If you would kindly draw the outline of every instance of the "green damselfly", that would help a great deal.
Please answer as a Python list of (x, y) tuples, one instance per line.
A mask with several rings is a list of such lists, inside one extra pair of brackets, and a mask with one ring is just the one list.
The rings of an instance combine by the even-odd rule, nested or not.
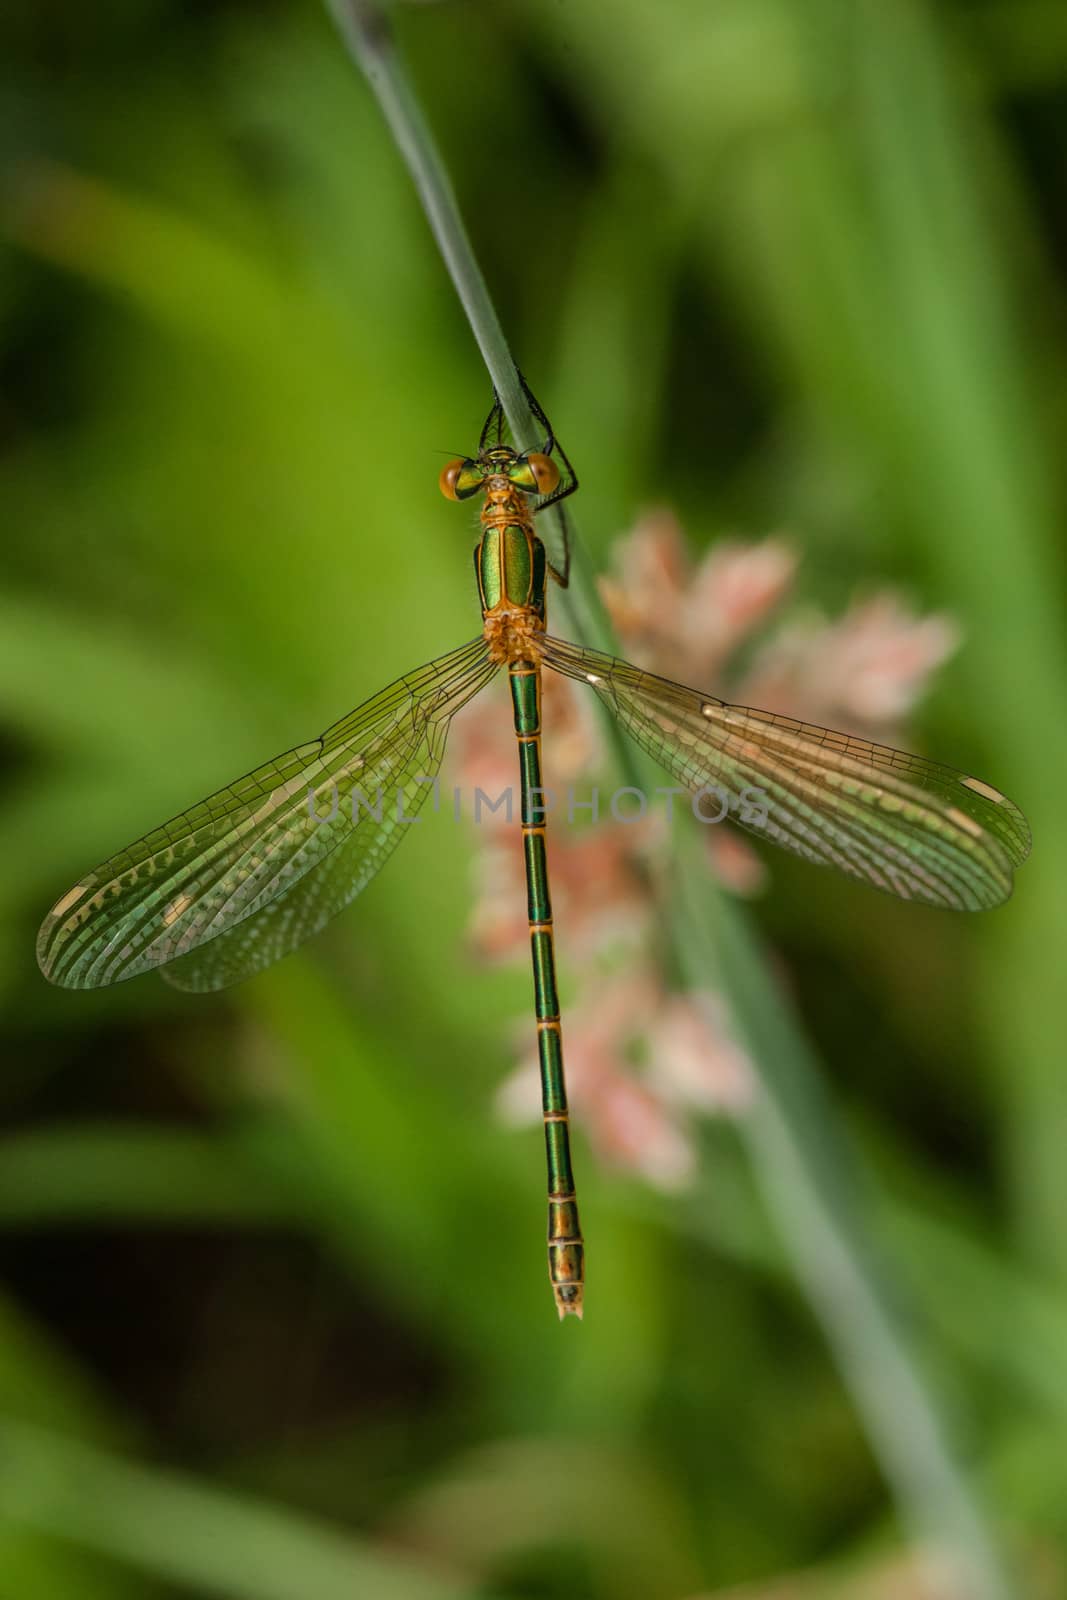
[[(565, 518), (562, 571), (549, 562), (533, 517), (575, 491), (578, 478), (529, 389), (531, 411), (545, 431), (540, 451), (520, 451), (505, 442), (503, 408), (495, 399), (474, 456), (451, 461), (439, 476), (442, 492), (455, 501), (482, 495), (480, 539), (473, 554), (484, 623), (478, 637), (398, 680), (315, 739), (271, 760), (110, 858), (59, 900), (40, 928), (37, 959), (50, 982), (73, 988), (99, 987), (166, 964), (166, 976), (180, 988), (206, 992), (237, 982), (293, 950), (345, 906), (378, 872), (425, 800), (439, 771), (451, 718), (503, 668), (507, 669), (520, 768), (520, 831), (524, 855), (549, 1187), (548, 1268), (559, 1316), (583, 1314), (584, 1256), (572, 1167), (547, 863), (541, 761), (541, 678), (544, 667), (589, 685), (632, 737), (688, 791), (761, 792), (765, 807), (732, 807), (735, 821), (815, 864), (831, 866), (901, 898), (964, 911), (990, 908), (1010, 896), (1013, 873), (1031, 847), (1027, 822), (1013, 802), (983, 782), (922, 758), (761, 710), (732, 705), (549, 634), (546, 625), (547, 579), (566, 585), (570, 557)], [(340, 785), (363, 796), (388, 788), (397, 804), (336, 805)]]

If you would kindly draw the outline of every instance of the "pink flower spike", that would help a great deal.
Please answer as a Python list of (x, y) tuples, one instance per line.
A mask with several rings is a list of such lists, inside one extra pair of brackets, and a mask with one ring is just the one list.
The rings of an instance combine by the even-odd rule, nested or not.
[(516, 960), (528, 947), (529, 939), (522, 857), (517, 852), (513, 842), (498, 831), (490, 831), (475, 859), (476, 890), (470, 925), (470, 933), (477, 954), (488, 962)]
[[(547, 849), (554, 915), (565, 935), (567, 959), (585, 962), (604, 952), (637, 944), (646, 931), (654, 907), (635, 861), (641, 844), (657, 832), (652, 822), (602, 825), (574, 834), (568, 832), (565, 812), (555, 827), (549, 822)], [(475, 950), (482, 958), (493, 961), (516, 959), (527, 950), (529, 942), (523, 853), (516, 827), (509, 830), (489, 829), (474, 862), (476, 889), (470, 927)]]
[(928, 677), (959, 647), (960, 631), (955, 621), (944, 615), (914, 616), (892, 593), (884, 593), (849, 611), (836, 627), (838, 647), (847, 664), (841, 704), (867, 723), (893, 723), (909, 712), (926, 688)]
[[(547, 786), (563, 789), (603, 765), (604, 753), (600, 719), (594, 696), (585, 686), (581, 686), (553, 671), (545, 669), (542, 675), (542, 717), (545, 779)], [(513, 754), (515, 742), (512, 735)]]
[(770, 539), (758, 544), (725, 543), (716, 545), (694, 571), (680, 526), (672, 514), (660, 511), (646, 516), (616, 548), (616, 576), (600, 583), (613, 622), (640, 665), (690, 684), (711, 687), (729, 653), (761, 621), (791, 585), (797, 558), (783, 541)]
[(614, 626), (640, 665), (662, 670), (665, 656), (677, 634), (679, 611), (693, 571), (681, 528), (673, 513), (659, 509), (644, 516), (628, 535), (615, 543), (614, 562), (617, 576), (599, 578), (599, 588)]
[(585, 1112), (594, 1146), (605, 1159), (638, 1175), (651, 1185), (667, 1192), (674, 1192), (683, 1188), (691, 1181), (696, 1167), (696, 1154), (691, 1139), (660, 1098), (647, 1086), (628, 1074), (618, 1073), (607, 1080)]
[[(498, 686), (494, 685), (490, 697), (494, 702), (491, 706), (480, 700), (469, 703), (455, 718), (452, 730), (452, 759), (449, 764), (452, 784), (460, 789), (461, 814), (469, 818), (473, 815), (476, 790), (494, 799), (509, 787), (516, 789), (517, 759), (515, 753), (515, 741), (508, 716), (506, 690), (501, 694)], [(492, 813), (486, 810), (483, 816), (484, 827), (508, 826), (504, 812)], [(447, 803), (450, 809), (452, 798), (449, 794)]]
[(715, 544), (700, 563), (686, 599), (683, 624), (687, 647), (697, 673), (697, 684), (701, 681), (700, 667), (707, 661), (707, 670), (715, 670), (780, 601), (791, 586), (797, 568), (797, 556), (783, 540), (771, 538), (755, 544), (728, 542)]
[(945, 615), (915, 616), (890, 592), (855, 606), (836, 623), (812, 622), (790, 626), (763, 653), (737, 698), (781, 713), (860, 732), (877, 731), (893, 726), (915, 703), (924, 690), (931, 673), (957, 648), (960, 629)]
[(757, 1079), (748, 1057), (731, 1035), (724, 1005), (719, 997), (710, 993), (672, 994), (662, 1006), (649, 1031), (649, 1045), (653, 1056), (649, 1077), (668, 1102), (709, 1114), (722, 1113), (739, 1114), (752, 1105)]
[(659, 508), (644, 515), (629, 534), (616, 542), (614, 559), (619, 579), (603, 579), (604, 597), (616, 627), (624, 637), (635, 638), (650, 628), (657, 628), (671, 611), (690, 579), (691, 563), (682, 529), (673, 511)]
[[(749, 1102), (736, 1082), (728, 1082), (731, 1047), (721, 1027), (707, 1028), (707, 1016), (716, 1015), (711, 997), (672, 996), (665, 1001), (657, 978), (644, 966), (632, 966), (590, 989), (564, 1028), (564, 1047), (571, 1106), (600, 1158), (665, 1191), (674, 1192), (690, 1182), (696, 1167), (695, 1147), (683, 1120), (685, 1108), (709, 1109), (710, 1090), (700, 1073), (705, 1066), (717, 1076), (713, 1110)], [(523, 1043), (525, 1060), (501, 1087), (497, 1097), (497, 1114), (509, 1124), (535, 1121), (540, 1114), (536, 1054), (529, 1044), (528, 1023), (515, 1028)], [(630, 1046), (643, 1036), (664, 1060), (664, 1069), (641, 1077), (624, 1063)], [(694, 1064), (688, 1057), (704, 1048), (713, 1062)], [(694, 1083), (681, 1082), (687, 1073)]]
[[(660, 1002), (661, 992), (657, 977), (644, 964), (629, 965), (626, 970), (606, 980), (590, 983), (582, 999), (563, 1022), (563, 1043), (570, 1103), (583, 1111), (595, 1104), (605, 1085), (618, 1075), (629, 1042), (646, 1026)], [(537, 1056), (530, 1021), (518, 1018), (512, 1028), (521, 1065), (507, 1080), (500, 1091), (498, 1110), (506, 1121), (535, 1119), (540, 1109)]]

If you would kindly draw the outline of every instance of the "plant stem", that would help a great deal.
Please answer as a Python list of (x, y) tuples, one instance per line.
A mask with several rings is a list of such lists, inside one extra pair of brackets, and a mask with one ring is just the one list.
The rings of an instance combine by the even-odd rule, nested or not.
[[(517, 369), (461, 217), (451, 181), (398, 56), (386, 15), (370, 0), (324, 0), (346, 44), (373, 91), (398, 150), (407, 167), (497, 395), (501, 401), (515, 440), (525, 449), (539, 442), (536, 425), (517, 375)], [(560, 595), (561, 608), (587, 641), (603, 649), (610, 649), (610, 629), (571, 515), (572, 578), (569, 590)], [(565, 537), (559, 511), (553, 507), (547, 514), (553, 518), (560, 541)]]
[[(878, 1261), (852, 1174), (856, 1163), (821, 1085), (813, 1056), (768, 969), (753, 931), (739, 909), (716, 897), (706, 870), (691, 860), (679, 876), (678, 902), (663, 913), (683, 973), (694, 987), (707, 987), (710, 973), (722, 978), (740, 1037), (760, 1070), (760, 1097), (741, 1127), (768, 1210), (774, 1217), (796, 1274), (821, 1325), (911, 1537), (953, 1561), (969, 1600), (1008, 1600), (1016, 1592), (970, 1490), (953, 1457), (933, 1394), (914, 1359)], [(457, 208), (451, 184), (394, 47), (384, 13), (366, 0), (325, 0), (350, 50), (370, 84), (413, 181), (490, 375), (518, 443), (529, 446), (537, 437), (516, 369)], [(579, 545), (572, 571), (569, 611), (591, 644), (611, 651), (611, 632)], [(641, 761), (619, 736), (616, 747), (629, 782), (640, 776)]]
[(387, 18), (370, 0), (325, 0), (350, 51), (373, 90), (390, 131), (411, 176), (493, 384), (519, 443), (528, 448), (536, 442), (533, 421), (501, 326), (461, 218), (452, 185), (418, 103), (397, 56)]

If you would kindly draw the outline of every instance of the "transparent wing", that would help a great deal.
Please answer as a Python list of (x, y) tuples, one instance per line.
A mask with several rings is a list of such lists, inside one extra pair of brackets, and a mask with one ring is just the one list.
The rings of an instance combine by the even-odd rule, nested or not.
[(605, 655), (548, 637), (543, 648), (544, 661), (562, 674), (590, 684), (634, 739), (688, 790), (720, 789), (729, 797), (731, 819), (813, 863), (831, 866), (899, 897), (950, 908), (974, 910), (995, 906), (1011, 894), (1013, 868), (1022, 864), (1031, 848), (1028, 823), (1013, 802), (980, 780), (910, 754), (756, 709), (729, 705)]
[(162, 976), (177, 988), (193, 991), (218, 990), (240, 981), (280, 959), (317, 932), (369, 883), (415, 820), (432, 789), (444, 752), (450, 718), (458, 702), (446, 716), (428, 716), (416, 730), (403, 725), (390, 744), (366, 756), (356, 800), (357, 818), (352, 815), (353, 796), (344, 782), (317, 786), (314, 804), (322, 819), (312, 823), (306, 797), (300, 820), (316, 833), (326, 829), (333, 841), (328, 850), (303, 871), (295, 886), (276, 895), (267, 905), (163, 967)]
[(279, 756), (180, 815), (105, 862), (59, 900), (41, 926), (36, 953), (43, 972), (52, 983), (75, 988), (101, 987), (187, 955), (202, 945), (227, 937), (215, 977), (192, 964), (175, 977), (185, 987), (218, 987), (265, 965), (308, 937), (365, 886), (403, 835), (403, 815), (413, 815), (430, 788), (414, 780), (437, 772), (451, 716), (494, 675), (482, 637), (400, 679), (311, 742)]

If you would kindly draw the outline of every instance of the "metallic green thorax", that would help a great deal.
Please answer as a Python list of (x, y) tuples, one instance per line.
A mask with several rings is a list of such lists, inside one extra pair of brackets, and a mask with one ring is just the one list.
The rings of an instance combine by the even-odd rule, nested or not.
[(509, 664), (509, 677), (520, 762), (522, 827), (548, 1174), (548, 1247), (550, 1279), (561, 1319), (569, 1312), (581, 1316), (584, 1274), (584, 1255), (569, 1144), (568, 1110), (564, 1078), (560, 1014), (555, 971), (554, 940), (545, 848), (545, 830), (540, 751), (540, 666), (530, 661), (518, 660)]
[(508, 522), (484, 527), (482, 540), (474, 553), (483, 613), (505, 605), (532, 609), (543, 620), (545, 608), (546, 558), (543, 544), (525, 522)]

